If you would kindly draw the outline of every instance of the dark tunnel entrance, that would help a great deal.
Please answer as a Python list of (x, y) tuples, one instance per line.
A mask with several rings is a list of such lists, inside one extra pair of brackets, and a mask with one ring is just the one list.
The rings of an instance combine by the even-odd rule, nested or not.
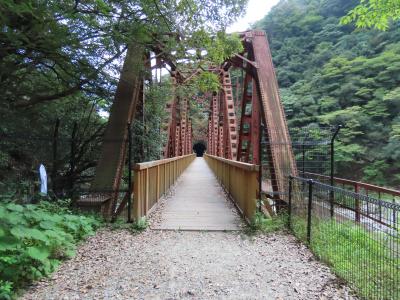
[(195, 152), (197, 157), (202, 157), (206, 149), (207, 149), (206, 144), (204, 141), (198, 141), (194, 144), (193, 149)]

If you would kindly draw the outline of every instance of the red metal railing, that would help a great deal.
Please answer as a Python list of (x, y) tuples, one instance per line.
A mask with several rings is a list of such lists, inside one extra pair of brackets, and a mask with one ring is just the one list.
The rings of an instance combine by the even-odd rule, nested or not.
[[(334, 177), (334, 184), (337, 186), (341, 185), (343, 189), (351, 190), (357, 194), (361, 194), (382, 200), (389, 201), (393, 203), (400, 203), (400, 191), (375, 185), (356, 181), (342, 178)], [(367, 204), (365, 210), (361, 209), (360, 205), (360, 201), (357, 197), (355, 201), (354, 208), (349, 206), (341, 203), (335, 202), (335, 204), (343, 208), (349, 209), (355, 213), (355, 222), (359, 223), (362, 216), (381, 224), (391, 227), (391, 225), (386, 222), (382, 219), (382, 212), (380, 208), (377, 215), (372, 212), (372, 208)], [(330, 176), (308, 172), (304, 172), (304, 177), (314, 179), (321, 182), (330, 182)], [(393, 223), (397, 219), (396, 215), (393, 215)]]
[[(378, 194), (378, 199), (382, 199), (384, 195), (390, 195), (392, 199), (399, 197), (400, 199), (400, 191), (371, 184), (356, 181), (342, 178), (334, 177), (334, 184), (340, 184), (344, 187), (352, 187), (353, 191), (357, 193), (362, 193), (369, 196), (372, 192)], [(305, 177), (309, 177), (321, 181), (326, 181), (330, 180), (330, 177), (326, 175), (316, 174), (317, 173), (304, 172)]]

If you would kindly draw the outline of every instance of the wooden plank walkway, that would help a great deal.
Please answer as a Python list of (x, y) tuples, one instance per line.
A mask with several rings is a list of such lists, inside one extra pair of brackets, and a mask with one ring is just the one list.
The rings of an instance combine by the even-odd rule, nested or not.
[(204, 230), (208, 231), (213, 230), (218, 231), (241, 230), (242, 221), (233, 204), (227, 197), (212, 171), (203, 158), (197, 157), (181, 176), (171, 197), (165, 201), (164, 207), (161, 213), (161, 221), (152, 229), (179, 230)]

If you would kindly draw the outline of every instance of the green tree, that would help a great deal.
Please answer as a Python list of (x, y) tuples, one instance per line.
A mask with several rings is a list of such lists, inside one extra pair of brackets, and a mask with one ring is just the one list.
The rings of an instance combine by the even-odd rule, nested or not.
[(360, 28), (375, 28), (381, 30), (387, 30), (389, 27), (391, 21), (395, 21), (400, 19), (400, 2), (397, 0), (361, 0), (361, 3), (350, 11), (346, 16), (341, 19), (341, 24), (348, 24), (355, 21), (356, 26)]
[(358, 29), (354, 24), (340, 25), (340, 19), (360, 3), (356, 0), (289, 0), (280, 2), (261, 20), (254, 26), (266, 30), (270, 43), (272, 56), (277, 72), (282, 98), (290, 127), (300, 127), (312, 124), (323, 126), (333, 126), (340, 124), (346, 126), (340, 132), (337, 146), (338, 176), (400, 187), (399, 176), (385, 176), (381, 174), (399, 174), (400, 169), (396, 159), (398, 143), (395, 130), (400, 110), (398, 92), (400, 65), (399, 57), (400, 33), (396, 21), (384, 31)]

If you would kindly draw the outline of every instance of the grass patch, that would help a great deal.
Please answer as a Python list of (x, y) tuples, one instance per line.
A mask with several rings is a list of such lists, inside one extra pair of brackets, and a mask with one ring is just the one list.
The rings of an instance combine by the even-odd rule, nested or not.
[(17, 290), (27, 284), (44, 276), (48, 275), (56, 269), (62, 260), (72, 257), (75, 253), (76, 245), (87, 236), (94, 234), (96, 229), (102, 225), (101, 220), (93, 216), (87, 216), (75, 213), (69, 210), (64, 204), (43, 202), (35, 205), (30, 204), (21, 205), (10, 202), (8, 203), (0, 203), (0, 299), (11, 299)]
[[(341, 278), (345, 280), (357, 291), (358, 295), (366, 299), (400, 299), (400, 258), (396, 250), (399, 246), (399, 240), (387, 236), (383, 233), (375, 233), (369, 232), (360, 226), (350, 222), (346, 223), (339, 223), (334, 220), (316, 220), (314, 219), (312, 223), (312, 231), (310, 248), (317, 257), (331, 266), (331, 269)], [(296, 236), (305, 242), (306, 239), (306, 220), (298, 218), (292, 218), (292, 228)], [(390, 247), (388, 241), (388, 237), (394, 242)]]
[(268, 217), (264, 214), (260, 212), (257, 212), (253, 217), (250, 222), (249, 227), (249, 231), (253, 233), (256, 232), (269, 233), (277, 231), (280, 231), (285, 229), (287, 224), (287, 215), (284, 215), (284, 214), (271, 217)]
[(112, 224), (111, 222), (110, 228), (113, 230), (118, 230), (123, 229), (131, 231), (133, 233), (139, 233), (147, 229), (149, 225), (148, 221), (146, 217), (142, 217), (129, 224), (124, 218), (120, 218), (116, 219)]
[(147, 219), (145, 218), (147, 217), (142, 217), (134, 221), (131, 227), (131, 229), (135, 232), (141, 232), (147, 229), (147, 228), (149, 224)]

